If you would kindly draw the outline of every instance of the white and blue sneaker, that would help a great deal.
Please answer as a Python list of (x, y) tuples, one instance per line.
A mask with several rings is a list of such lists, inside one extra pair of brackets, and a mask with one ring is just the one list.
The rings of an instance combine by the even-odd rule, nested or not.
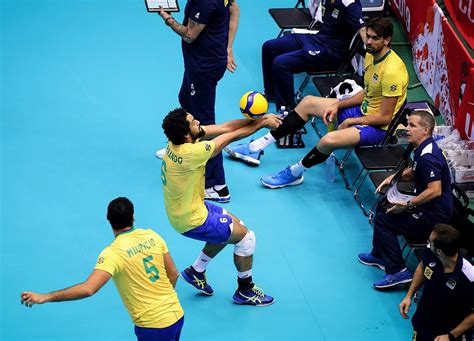
[[(223, 185), (223, 187), (221, 186), (212, 186), (208, 188), (205, 189), (205, 194), (204, 199), (207, 200), (214, 201), (220, 203), (228, 203), (230, 200), (230, 194), (227, 185)], [(222, 187), (219, 190), (218, 187)]]
[(413, 278), (413, 274), (407, 269), (403, 270), (393, 274), (389, 274), (385, 275), (382, 279), (373, 283), (373, 286), (378, 289), (383, 289), (388, 288), (402, 284), (411, 282)]
[(359, 253), (358, 258), (359, 262), (365, 265), (378, 267), (380, 269), (385, 271), (384, 261), (381, 259), (372, 255), (371, 253)]
[(253, 286), (252, 288), (247, 290), (243, 291), (236, 290), (236, 291), (233, 297), (233, 301), (237, 304), (243, 305), (264, 306), (271, 305), (274, 301), (273, 297), (265, 294), (259, 287)]
[(249, 148), (250, 142), (246, 144), (240, 144), (236, 146), (228, 146), (224, 148), (224, 151), (231, 155), (233, 157), (241, 160), (247, 163), (254, 165), (260, 165), (260, 158), (264, 153), (262, 149), (252, 153)]
[(265, 186), (273, 189), (280, 188), (288, 186), (292, 186), (301, 184), (304, 180), (303, 173), (298, 177), (293, 176), (291, 172), (290, 165), (288, 167), (281, 171), (275, 175), (271, 176), (265, 176), (261, 178), (261, 183)]

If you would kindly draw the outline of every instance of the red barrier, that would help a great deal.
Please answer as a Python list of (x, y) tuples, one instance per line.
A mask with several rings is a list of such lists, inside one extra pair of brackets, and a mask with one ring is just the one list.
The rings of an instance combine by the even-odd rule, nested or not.
[(393, 0), (391, 4), (394, 12), (405, 26), (412, 48), (414, 66), (418, 77), (428, 93), (442, 113), (446, 123), (455, 126), (464, 138), (474, 139), (473, 127), (474, 123), (474, 86), (473, 82), (474, 74), (474, 62), (467, 50), (452, 28), (439, 7), (433, 0)]
[[(466, 90), (468, 78), (472, 78), (473, 72), (469, 77), (469, 73), (474, 65), (472, 60), (467, 50), (458, 37), (453, 29), (446, 20), (443, 24), (444, 40), (446, 47), (446, 57), (449, 62), (448, 64), (448, 68), (450, 95), (450, 105), (454, 113), (460, 113), (460, 106), (462, 101), (473, 101), (474, 99), (466, 94)], [(459, 118), (454, 114), (454, 120), (458, 129), (465, 130), (460, 126), (458, 124)]]
[(458, 115), (456, 122), (456, 127), (460, 132), (462, 137), (470, 140), (474, 140), (474, 80), (472, 76), (474, 73), (474, 68), (469, 69), (471, 70), (466, 70), (466, 73), (471, 75), (471, 77), (462, 75), (461, 80), (460, 92), (462, 100), (459, 108)]
[(448, 11), (453, 21), (455, 26), (460, 32), (464, 39), (466, 40), (470, 47), (474, 49), (474, 1), (470, 0), (445, 0), (445, 4)]

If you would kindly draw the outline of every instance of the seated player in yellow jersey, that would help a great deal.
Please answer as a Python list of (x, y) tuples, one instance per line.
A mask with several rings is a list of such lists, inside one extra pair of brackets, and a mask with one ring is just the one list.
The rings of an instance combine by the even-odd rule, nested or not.
[(193, 116), (180, 107), (172, 111), (164, 118), (162, 126), (169, 141), (162, 163), (161, 173), (166, 211), (171, 225), (184, 236), (206, 242), (204, 248), (192, 266), (181, 272), (182, 278), (206, 295), (213, 295), (213, 288), (208, 284), (205, 274), (206, 268), (212, 259), (228, 244), (234, 244), (234, 263), (238, 272), (238, 287), (233, 297), (234, 303), (261, 306), (272, 304), (274, 299), (255, 286), (252, 280), (252, 262), (256, 244), (255, 233), (243, 225), (242, 221), (219, 206), (204, 201), (205, 187), (205, 166), (209, 160), (219, 154), (224, 147), (233, 141), (247, 136), (259, 129), (265, 127), (272, 129), (277, 128), (281, 122), (276, 115), (266, 115), (262, 118), (254, 121), (248, 120), (235, 120), (222, 124), (203, 127)]
[(184, 313), (174, 288), (178, 277), (178, 273), (165, 242), (157, 233), (150, 229), (133, 228), (134, 216), (134, 207), (130, 200), (121, 196), (110, 202), (108, 206), (107, 217), (112, 227), (112, 231), (115, 237), (114, 241), (102, 251), (98, 258), (95, 268), (86, 281), (65, 289), (44, 294), (39, 294), (32, 292), (22, 292), (20, 301), (29, 307), (35, 304), (83, 299), (92, 296), (112, 277), (121, 297), (135, 325), (135, 333), (138, 341), (165, 340), (179, 340), (180, 335), (184, 320)]
[(312, 96), (306, 96), (285, 119), (279, 128), (254, 141), (236, 146), (229, 146), (224, 150), (234, 157), (258, 166), (264, 148), (281, 138), (302, 128), (312, 116), (321, 117), (327, 126), (329, 122), (338, 122), (337, 130), (329, 132), (321, 138), (317, 145), (298, 163), (291, 165), (272, 176), (266, 176), (261, 179), (262, 184), (270, 188), (279, 188), (291, 185), (297, 185), (302, 183), (304, 179), (303, 174), (307, 169), (324, 162), (334, 150), (359, 145), (373, 145), (381, 142), (385, 135), (387, 127), (394, 116), (406, 101), (408, 81), (408, 74), (405, 65), (399, 56), (390, 48), (393, 32), (393, 27), (390, 21), (384, 18), (376, 18), (369, 21), (366, 25), (365, 37), (367, 52), (365, 60), (364, 89), (353, 96), (342, 100), (331, 98)]

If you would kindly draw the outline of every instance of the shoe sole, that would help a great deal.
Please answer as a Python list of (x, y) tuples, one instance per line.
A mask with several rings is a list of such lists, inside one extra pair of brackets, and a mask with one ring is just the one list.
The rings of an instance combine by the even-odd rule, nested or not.
[(255, 159), (245, 155), (229, 150), (225, 150), (228, 154), (237, 159), (239, 159), (249, 164), (258, 166), (259, 164), (260, 166), (260, 160)]
[(295, 186), (300, 184), (304, 181), (304, 177), (303, 177), (300, 179), (296, 180), (293, 182), (287, 184), (277, 185), (273, 185), (265, 183), (263, 180), (260, 180), (263, 185), (267, 187), (272, 189), (276, 189), (285, 187), (290, 186)]
[(376, 285), (373, 286), (377, 289), (383, 289), (393, 287), (399, 285), (408, 283), (412, 282), (413, 278), (409, 278), (411, 279), (406, 279), (398, 282), (386, 285), (381, 286), (381, 285), (376, 286)]
[(233, 299), (233, 301), (235, 304), (242, 305), (247, 305), (259, 307), (263, 307), (268, 306), (273, 304), (275, 300), (272, 301), (268, 303), (260, 304), (256, 304), (241, 302), (239, 302)]
[(180, 271), (179, 275), (184, 281), (192, 286), (197, 290), (203, 294), (207, 296), (212, 296), (213, 294), (214, 293), (209, 293), (203, 290), (196, 287), (192, 282), (193, 281), (186, 276), (188, 275), (186, 275), (181, 272)]
[(377, 263), (371, 263), (362, 261), (360, 258), (358, 258), (359, 262), (365, 265), (370, 266), (374, 266), (380, 269), (381, 270), (385, 271), (385, 267), (384, 266)]
[(203, 199), (210, 201), (212, 201), (220, 203), (226, 203), (230, 202), (230, 195), (229, 197), (221, 198), (206, 198), (206, 197)]

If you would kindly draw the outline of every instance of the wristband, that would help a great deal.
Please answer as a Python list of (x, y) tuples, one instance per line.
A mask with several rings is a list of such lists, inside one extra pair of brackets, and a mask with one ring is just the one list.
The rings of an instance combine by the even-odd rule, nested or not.
[(170, 16), (169, 17), (165, 19), (165, 24), (168, 26), (170, 26), (170, 20), (174, 19), (172, 18), (174, 17)]
[(455, 341), (456, 339), (454, 335), (450, 332), (449, 331), (448, 336), (450, 341)]

